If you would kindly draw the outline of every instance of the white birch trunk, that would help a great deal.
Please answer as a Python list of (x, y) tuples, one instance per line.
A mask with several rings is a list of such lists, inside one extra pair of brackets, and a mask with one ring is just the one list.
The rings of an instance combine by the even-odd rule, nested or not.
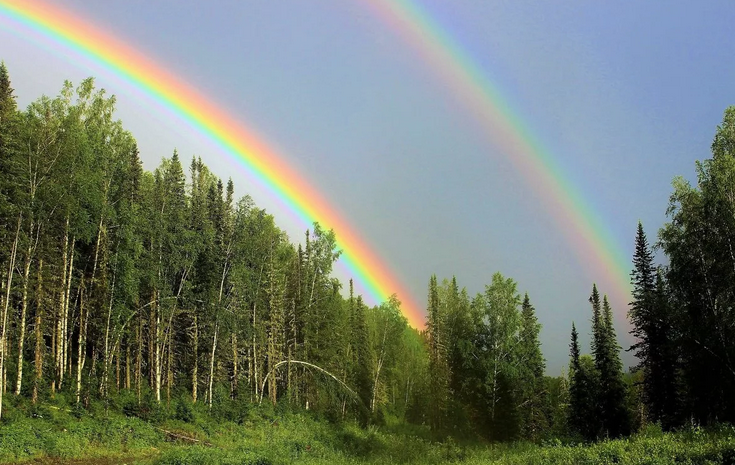
[[(20, 395), (22, 386), (23, 366), (23, 355), (25, 338), (28, 296), (28, 288), (30, 281), (30, 271), (33, 249), (33, 242), (29, 240), (24, 266), (23, 281), (21, 308), (21, 315), (19, 325), (20, 330), (18, 344), (18, 365), (15, 394)], [(30, 229), (31, 233), (35, 227), (31, 219)]]
[(5, 382), (5, 373), (6, 369), (5, 364), (7, 340), (8, 313), (12, 284), (12, 280), (14, 272), (16, 256), (20, 232), (20, 228), (22, 221), (22, 215), (20, 215), (14, 241), (11, 250), (8, 269), (8, 274), (6, 284), (6, 293), (4, 299), (2, 317), (2, 329), (0, 332), (0, 420), (2, 417), (2, 407), (3, 395), (6, 389)]
[(215, 364), (215, 353), (217, 344), (218, 330), (218, 324), (219, 323), (215, 322), (214, 333), (212, 347), (210, 362), (210, 373), (209, 377), (208, 398), (208, 404), (210, 408), (212, 407), (213, 395), (214, 368)]
[(32, 400), (34, 405), (38, 399), (38, 389), (43, 373), (43, 354), (42, 352), (44, 343), (43, 339), (42, 330), (43, 301), (42, 290), (43, 264), (43, 259), (39, 259), (38, 274), (36, 295), (37, 305), (35, 320), (35, 373)]
[(194, 364), (192, 372), (192, 399), (193, 403), (197, 403), (198, 389), (198, 324), (198, 318), (196, 314), (194, 315), (193, 330), (193, 352)]

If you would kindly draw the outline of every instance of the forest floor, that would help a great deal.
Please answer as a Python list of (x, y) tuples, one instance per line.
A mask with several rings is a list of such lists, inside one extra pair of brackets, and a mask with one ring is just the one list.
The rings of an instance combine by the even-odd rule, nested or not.
[(663, 433), (655, 426), (627, 439), (605, 441), (593, 444), (563, 444), (560, 440), (546, 441), (542, 444), (519, 443), (507, 444), (461, 444), (454, 441), (431, 442), (426, 429), (403, 425), (362, 428), (352, 423), (336, 424), (301, 413), (276, 412), (271, 408), (252, 408), (244, 412), (238, 421), (224, 420), (207, 415), (203, 408), (177, 407), (169, 409), (169, 418), (151, 411), (149, 421), (123, 414), (118, 405), (94, 406), (89, 410), (78, 410), (59, 407), (58, 403), (32, 406), (23, 402), (13, 405), (12, 399), (5, 407), (0, 425), (0, 463), (87, 465), (137, 464), (144, 465), (341, 464), (440, 464), (444, 463), (485, 464), (592, 464), (607, 463), (660, 465), (669, 464), (735, 464), (735, 428), (727, 426), (706, 430), (695, 428), (675, 433)]

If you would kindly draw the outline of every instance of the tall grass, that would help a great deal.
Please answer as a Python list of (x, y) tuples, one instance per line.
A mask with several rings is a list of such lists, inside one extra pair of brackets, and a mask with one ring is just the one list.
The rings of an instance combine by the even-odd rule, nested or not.
[(420, 426), (408, 426), (396, 421), (387, 421), (385, 426), (363, 429), (353, 422), (334, 423), (305, 412), (292, 412), (287, 409), (225, 401), (211, 411), (204, 405), (182, 400), (172, 401), (171, 405), (160, 405), (145, 398), (139, 405), (137, 398), (121, 395), (106, 403), (93, 403), (86, 409), (75, 408), (73, 402), (62, 393), (49, 402), (35, 407), (23, 399), (10, 396), (0, 427), (0, 463), (15, 463), (47, 457), (54, 463), (66, 460), (118, 457), (127, 464), (140, 459), (160, 465), (325, 464), (439, 464), (447, 463), (520, 465), (620, 463), (641, 465), (735, 464), (735, 429), (729, 426), (706, 430), (695, 428), (675, 433), (665, 433), (653, 426), (627, 439), (603, 441), (595, 444), (567, 444), (553, 440), (540, 445), (527, 443), (499, 444), (467, 444), (454, 441), (432, 442), (428, 430)]

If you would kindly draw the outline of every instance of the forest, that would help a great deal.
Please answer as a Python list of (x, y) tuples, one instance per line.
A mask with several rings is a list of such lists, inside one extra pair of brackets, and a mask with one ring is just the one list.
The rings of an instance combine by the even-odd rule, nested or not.
[[(597, 463), (616, 453), (621, 464), (645, 454), (654, 440), (662, 462), (727, 463), (735, 457), (735, 396), (735, 252), (735, 108), (728, 108), (712, 142), (712, 158), (696, 163), (697, 185), (675, 178), (665, 224), (650, 243), (641, 224), (630, 226), (636, 252), (631, 259), (632, 302), (627, 310), (635, 345), (621, 348), (605, 292), (590, 282), (589, 321), (570, 322), (569, 367), (557, 377), (547, 374), (534, 302), (513, 279), (495, 272), (483, 291), (473, 296), (453, 277), (428, 277), (427, 321), (422, 331), (408, 326), (398, 296), (370, 308), (348, 283), (331, 276), (339, 253), (334, 232), (315, 224), (294, 243), (250, 197), (234, 198), (234, 181), (218, 179), (199, 158), (174, 152), (152, 172), (143, 169), (134, 137), (115, 116), (115, 100), (89, 78), (76, 86), (66, 81), (56, 97), (41, 97), (19, 110), (5, 64), (0, 69), (0, 463), (47, 457), (136, 456), (165, 463), (292, 463), (300, 459), (324, 464), (355, 459), (385, 463), (487, 462), (501, 460), (542, 463)], [(638, 365), (623, 368), (621, 350), (634, 350)], [(580, 347), (579, 332), (591, 334), (591, 348)]]

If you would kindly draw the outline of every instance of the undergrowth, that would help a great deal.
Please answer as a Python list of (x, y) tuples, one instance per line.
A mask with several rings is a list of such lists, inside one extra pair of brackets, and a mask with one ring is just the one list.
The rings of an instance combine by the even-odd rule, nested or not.
[(735, 428), (728, 426), (708, 429), (692, 428), (674, 433), (664, 433), (654, 425), (629, 438), (603, 441), (595, 444), (569, 443), (553, 440), (538, 444), (523, 443), (501, 444), (465, 444), (450, 439), (442, 442), (431, 441), (427, 428), (387, 421), (385, 426), (363, 428), (352, 422), (334, 423), (306, 412), (292, 412), (285, 409), (225, 401), (211, 410), (204, 405), (182, 400), (160, 405), (147, 399), (139, 403), (134, 396), (122, 395), (106, 403), (93, 403), (84, 408), (77, 408), (71, 398), (60, 393), (52, 400), (35, 406), (23, 398), (7, 396), (0, 428), (0, 463), (16, 463), (46, 458), (54, 463), (78, 459), (121, 458), (124, 462), (169, 465), (185, 465), (356, 464), (442, 464), (447, 463), (520, 465), (620, 463), (642, 465), (735, 464)]

